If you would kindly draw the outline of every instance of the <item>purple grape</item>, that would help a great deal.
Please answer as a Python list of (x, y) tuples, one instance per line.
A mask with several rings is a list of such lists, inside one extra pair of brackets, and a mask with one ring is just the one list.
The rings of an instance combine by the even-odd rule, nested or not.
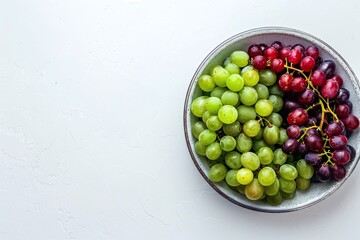
[(320, 164), (321, 160), (322, 162), (322, 157), (317, 154), (317, 153), (310, 152), (305, 155), (305, 161), (309, 164), (314, 166)]
[(301, 108), (301, 105), (297, 102), (290, 100), (286, 100), (283, 107), (285, 111), (290, 112), (295, 109), (297, 108)]
[(326, 74), (326, 78), (328, 79), (332, 77), (334, 74), (336, 66), (334, 62), (331, 60), (326, 60), (320, 64), (318, 68), (317, 66), (317, 70), (321, 70), (322, 71)]
[(323, 60), (321, 57), (318, 57), (315, 61), (315, 65), (314, 69), (316, 69), (322, 64)]
[(351, 101), (349, 99), (348, 102), (347, 100), (345, 104), (349, 107), (350, 110), (350, 114), (352, 111), (353, 105)]
[(319, 153), (323, 151), (323, 140), (318, 136), (314, 134), (315, 135), (312, 135), (306, 136), (304, 141), (306, 146), (308, 150), (312, 152), (316, 152)]
[(340, 121), (335, 121), (326, 126), (325, 130), (325, 134), (330, 137), (333, 136), (335, 136), (341, 134), (344, 130), (345, 129), (344, 124)]
[(281, 42), (277, 41), (274, 42), (270, 45), (275, 48), (275, 49), (279, 51), (279, 50), (283, 48), (283, 44)]
[(332, 176), (334, 180), (338, 181), (344, 178), (346, 174), (346, 170), (344, 166), (335, 164), (335, 165), (331, 167), (332, 172)]
[(265, 44), (263, 43), (258, 45), (260, 46), (261, 49), (263, 53), (265, 49), (269, 47)]
[(300, 94), (298, 98), (298, 102), (303, 105), (311, 105), (314, 101), (315, 97), (315, 93), (314, 90), (310, 89), (306, 89), (305, 91)]
[(345, 150), (347, 150), (350, 154), (350, 161), (354, 160), (354, 159), (356, 155), (356, 151), (351, 145), (347, 145), (345, 148)]
[(346, 137), (347, 136), (341, 135), (338, 135), (330, 137), (329, 144), (331, 148), (337, 150), (337, 149), (341, 149), (345, 148), (345, 145), (346, 147), (348, 141)]
[(289, 139), (285, 141), (286, 142), (282, 145), (282, 149), (284, 153), (288, 154), (292, 154), (296, 152), (298, 148), (299, 144), (297, 140), (295, 139), (289, 138)]
[(340, 88), (338, 94), (335, 99), (338, 104), (346, 103), (348, 100), (350, 96), (350, 92), (346, 89), (344, 88)]
[(296, 138), (300, 137), (301, 131), (300, 127), (296, 125), (292, 125), (288, 127), (286, 131), (287, 134), (289, 138), (298, 139)]
[(310, 128), (307, 132), (307, 136), (316, 135), (316, 136), (320, 136), (319, 132), (315, 129), (313, 127), (311, 130)]
[(322, 182), (328, 182), (330, 180), (331, 176), (331, 171), (330, 166), (326, 164), (322, 164), (316, 173), (317, 175), (318, 180)]
[(308, 151), (304, 142), (303, 142), (299, 143), (299, 144), (297, 152), (302, 155), (305, 155)]

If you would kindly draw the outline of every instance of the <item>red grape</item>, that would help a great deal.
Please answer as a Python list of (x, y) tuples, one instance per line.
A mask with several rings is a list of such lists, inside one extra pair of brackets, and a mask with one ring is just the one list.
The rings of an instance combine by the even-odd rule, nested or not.
[(315, 62), (314, 58), (311, 57), (311, 56), (307, 56), (303, 58), (300, 63), (300, 68), (306, 72), (310, 72), (314, 67), (315, 66)]
[(253, 64), (254, 68), (258, 70), (262, 70), (266, 68), (267, 64), (267, 61), (265, 57), (261, 55), (257, 55), (259, 56), (255, 56), (253, 60)]
[(336, 80), (330, 79), (332, 80), (329, 80), (322, 86), (321, 90), (321, 94), (323, 97), (331, 99), (336, 97), (338, 93), (339, 89), (339, 86)]
[(290, 48), (289, 47), (285, 47), (279, 50), (279, 57), (283, 60), (284, 60), (288, 57), (290, 50)]
[(282, 145), (282, 149), (284, 153), (288, 154), (292, 154), (296, 152), (298, 148), (299, 144), (297, 140), (295, 139), (289, 138), (289, 139), (285, 141), (286, 142)]
[(309, 46), (306, 50), (305, 52), (306, 56), (311, 56), (315, 61), (319, 56), (319, 49), (315, 46)]
[(297, 108), (293, 110), (289, 113), (289, 114), (287, 118), (287, 122), (291, 125), (296, 125), (300, 126), (304, 124), (308, 119), (308, 115), (306, 111), (307, 110), (305, 110), (301, 108)]
[(325, 130), (324, 131), (326, 135), (330, 137), (335, 136), (341, 134), (344, 130), (344, 126), (341, 122), (341, 121), (337, 122), (333, 122), (326, 126)]
[(332, 155), (331, 159), (335, 164), (339, 165), (343, 165), (347, 164), (350, 160), (350, 153), (346, 150), (335, 150)]
[(323, 141), (319, 136), (315, 135), (308, 135), (310, 136), (306, 136), (304, 140), (306, 146), (309, 151), (319, 153), (323, 151), (324, 147)]
[(290, 74), (282, 74), (279, 79), (278, 84), (279, 87), (282, 91), (287, 92), (291, 90), (291, 86), (293, 78), (294, 77)]
[(284, 61), (281, 59), (276, 58), (276, 59), (271, 60), (270, 65), (271, 70), (272, 70), (276, 73), (277, 73), (281, 72), (284, 68)]
[(288, 127), (286, 131), (288, 137), (294, 139), (298, 139), (296, 138), (300, 137), (301, 131), (300, 127), (296, 125), (292, 125)]
[(269, 48), (266, 48), (264, 52), (264, 57), (265, 55), (266, 59), (271, 60), (277, 58), (278, 54), (278, 50), (277, 52), (276, 48), (272, 47), (267, 47)]
[(326, 75), (323, 71), (319, 70), (315, 70), (312, 74), (311, 78), (310, 79), (314, 86), (321, 86), (325, 84), (326, 80)]
[(314, 90), (310, 89), (306, 89), (305, 91), (300, 94), (298, 98), (298, 102), (303, 105), (309, 105), (313, 103), (315, 98), (315, 94)]
[(343, 80), (339, 75), (335, 74), (332, 78), (329, 79), (333, 79), (337, 81), (339, 85), (339, 87), (342, 87), (343, 85)]
[(331, 148), (336, 150), (345, 148), (346, 144), (347, 146), (348, 141), (346, 137), (347, 136), (342, 135), (338, 135), (336, 136), (332, 136), (329, 141), (329, 144)]
[(262, 50), (260, 46), (256, 44), (251, 45), (248, 49), (248, 53), (251, 58), (254, 58), (255, 56), (262, 55)]
[(345, 118), (341, 119), (341, 120), (344, 124), (346, 129), (352, 131), (358, 128), (359, 126), (359, 119), (355, 116), (351, 114), (350, 114)]
[(296, 49), (291, 49), (288, 55), (288, 61), (293, 64), (297, 64), (300, 63), (301, 59), (301, 54), (300, 50)]
[(331, 167), (332, 172), (332, 176), (334, 180), (338, 181), (344, 178), (346, 174), (346, 170), (344, 166), (335, 164), (335, 165)]
[(300, 77), (295, 77), (297, 78), (294, 78), (291, 84), (291, 89), (295, 92), (301, 92), (305, 90), (307, 85), (307, 83), (305, 79)]
[(330, 166), (326, 164), (322, 164), (316, 173), (318, 180), (322, 182), (328, 182), (331, 178), (331, 171)]
[(346, 118), (350, 113), (350, 107), (349, 109), (348, 105), (344, 104), (341, 104), (337, 106), (335, 110), (335, 112), (339, 118)]

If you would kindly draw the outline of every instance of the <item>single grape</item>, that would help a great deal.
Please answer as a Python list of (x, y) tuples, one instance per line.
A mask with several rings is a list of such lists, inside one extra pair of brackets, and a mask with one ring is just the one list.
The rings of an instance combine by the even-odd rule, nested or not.
[(350, 160), (350, 153), (346, 150), (335, 150), (332, 154), (331, 160), (336, 164), (339, 165), (343, 165), (347, 164)]
[(243, 126), (243, 130), (246, 135), (250, 137), (255, 137), (259, 132), (261, 127), (259, 122), (256, 120), (248, 120)]
[(275, 84), (273, 85), (269, 87), (268, 86), (269, 92), (272, 95), (276, 95), (281, 97), (285, 94), (284, 93), (279, 87), (278, 84)]
[(345, 148), (348, 142), (348, 138), (347, 140), (346, 136), (342, 135), (336, 135), (338, 136), (334, 136), (330, 137), (329, 144), (331, 148), (336, 150), (343, 149)]
[(293, 79), (291, 83), (291, 90), (295, 92), (302, 92), (306, 89), (307, 83), (305, 79), (301, 77), (297, 77)]
[(279, 175), (280, 173), (281, 178), (288, 180), (294, 180), (298, 176), (298, 172), (296, 168), (293, 166), (289, 164), (284, 164), (280, 166)]
[(310, 89), (306, 89), (305, 91), (300, 94), (298, 98), (298, 102), (303, 105), (311, 105), (314, 101), (315, 97), (315, 93), (314, 90)]
[(241, 162), (242, 166), (249, 169), (253, 171), (257, 170), (260, 166), (260, 162), (259, 158), (255, 153), (251, 152), (246, 152), (241, 155)]
[(215, 143), (211, 143), (206, 149), (206, 157), (211, 160), (217, 160), (220, 156), (222, 152), (222, 150), (219, 143), (217, 142), (213, 142)]
[(260, 148), (264, 147), (268, 147), (273, 150), (274, 148), (275, 150), (274, 145), (267, 144), (264, 140), (265, 139), (261, 139), (259, 140), (254, 140), (252, 146), (253, 151), (257, 152)]
[(305, 161), (309, 164), (314, 166), (319, 164), (322, 160), (322, 157), (317, 153), (310, 152), (305, 155)]
[(232, 53), (231, 53), (230, 57), (230, 61), (235, 64), (239, 67), (245, 67), (247, 64), (248, 66), (249, 56), (246, 52), (242, 51), (236, 51)]
[(326, 164), (322, 164), (316, 173), (316, 175), (317, 179), (321, 182), (328, 182), (331, 178), (331, 171), (330, 166)]
[(212, 131), (217, 131), (221, 129), (223, 125), (223, 124), (217, 116), (211, 116), (207, 119), (206, 124), (207, 128)]
[(281, 148), (279, 148), (274, 151), (274, 158), (273, 162), (276, 164), (277, 164), (281, 165), (285, 163), (287, 159), (287, 154), (283, 152)]
[(267, 117), (268, 116), (272, 113), (273, 109), (273, 105), (272, 105), (271, 101), (265, 99), (261, 99), (257, 101), (255, 105), (255, 110), (257, 114), (263, 117)]
[(350, 94), (350, 93), (347, 89), (343, 88), (339, 88), (339, 90), (335, 100), (336, 100), (337, 103), (342, 104), (340, 103), (345, 103), (349, 100)]
[(206, 124), (206, 121), (212, 116), (213, 116), (209, 111), (205, 111), (203, 115), (202, 116), (202, 122)]
[(199, 134), (199, 138), (198, 138), (200, 143), (204, 145), (209, 145), (215, 141), (216, 140), (216, 136), (217, 136), (215, 132), (207, 129), (203, 131)]
[(264, 191), (266, 195), (271, 196), (272, 196), (276, 195), (279, 191), (280, 187), (279, 180), (276, 176), (275, 178), (275, 180), (272, 185), (266, 186), (264, 187)]
[(256, 44), (251, 45), (248, 49), (248, 55), (252, 58), (253, 58), (259, 55), (262, 55), (262, 50), (260, 46)]
[(222, 104), (225, 105), (229, 105), (233, 106), (237, 105), (237, 104), (239, 101), (239, 95), (236, 93), (232, 91), (225, 91), (222, 96), (221, 99)]
[(281, 115), (275, 112), (274, 112), (270, 114), (266, 119), (272, 124), (278, 127), (280, 127), (282, 125), (283, 121), (283, 119)]
[(340, 118), (340, 119), (345, 118), (350, 114), (350, 107), (349, 109), (348, 105), (344, 104), (341, 104), (337, 106), (335, 110), (336, 115)]
[(302, 55), (301, 57), (301, 51), (297, 49), (291, 49), (289, 52), (288, 57), (287, 57), (289, 62), (293, 64), (297, 64), (300, 63)]
[(317, 70), (321, 70), (322, 71), (326, 74), (326, 78), (328, 79), (332, 77), (335, 71), (335, 67), (336, 67), (335, 63), (331, 60), (327, 60), (323, 62), (322, 62), (317, 69)]
[(244, 83), (246, 86), (250, 86), (251, 87), (256, 85), (259, 81), (259, 75), (257, 70), (249, 70), (245, 72), (242, 75), (244, 82)]
[(271, 125), (273, 126), (266, 126), (265, 129), (264, 127), (263, 138), (267, 144), (273, 145), (277, 143), (279, 139), (279, 133), (280, 135), (279, 128), (277, 126)]
[(324, 147), (324, 143), (322, 139), (319, 136), (315, 135), (308, 135), (310, 136), (306, 136), (304, 140), (306, 146), (309, 151), (317, 153), (323, 152)]
[(281, 204), (282, 202), (282, 194), (280, 192), (279, 190), (276, 195), (270, 196), (268, 195), (266, 199), (267, 203), (268, 203), (273, 206), (276, 206)]
[(296, 139), (289, 138), (282, 146), (282, 148), (283, 152), (287, 154), (291, 154), (295, 153), (298, 149), (299, 143)]
[(272, 71), (270, 69), (260, 70), (259, 75), (260, 77), (259, 82), (265, 85), (266, 86), (270, 86), (274, 84), (276, 82), (277, 78), (276, 74)]
[(339, 75), (335, 74), (334, 73), (333, 77), (329, 78), (332, 79), (333, 79), (337, 81), (339, 85), (339, 87), (342, 87), (343, 85), (343, 80)]
[(278, 50), (277, 52), (276, 48), (272, 47), (267, 47), (269, 48), (266, 48), (264, 52), (264, 57), (265, 55), (266, 59), (271, 60), (277, 58), (278, 54)]
[(218, 114), (219, 109), (223, 106), (223, 105), (220, 98), (215, 97), (210, 97), (206, 99), (205, 106), (206, 110), (209, 111), (210, 114)]
[(197, 98), (192, 102), (191, 107), (191, 111), (194, 115), (198, 117), (202, 117), (203, 114), (206, 110), (205, 106), (206, 102), (206, 101), (208, 97), (204, 96), (202, 96)]
[(355, 156), (356, 156), (356, 152), (354, 148), (355, 147), (350, 146), (352, 145), (348, 145), (345, 147), (345, 151), (346, 149), (350, 154), (350, 161), (354, 160)]
[(236, 151), (234, 151), (227, 153), (225, 156), (225, 161), (226, 165), (232, 169), (240, 169), (238, 168), (242, 167), (241, 160), (241, 155), (240, 153)]
[(268, 87), (267, 87), (264, 85), (260, 83), (258, 83), (258, 84), (254, 86), (254, 88), (256, 91), (258, 95), (258, 99), (268, 99), (269, 95), (269, 91)]
[(280, 186), (280, 190), (286, 193), (290, 193), (294, 191), (296, 188), (296, 182), (293, 180), (287, 180), (283, 178), (280, 177), (279, 180)]
[(258, 179), (254, 178), (247, 186), (246, 184), (245, 190), (245, 194), (248, 199), (253, 200), (259, 200), (263, 195), (264, 191), (264, 187), (259, 183)]
[(301, 108), (297, 108), (293, 110), (289, 113), (289, 114), (287, 118), (287, 122), (291, 125), (296, 125), (300, 126), (304, 124), (308, 119), (308, 115), (306, 111), (307, 110), (305, 110)]
[(229, 62), (228, 63), (223, 65), (225, 66), (224, 68), (230, 73), (228, 74), (232, 74), (229, 77), (233, 74), (238, 74), (240, 73), (240, 69), (236, 64)]
[(240, 133), (236, 140), (237, 143), (236, 148), (239, 152), (244, 153), (249, 151), (252, 147), (252, 139), (244, 134), (245, 133)]
[(207, 75), (203, 75), (199, 78), (198, 83), (199, 87), (205, 92), (211, 92), (215, 87), (215, 83), (211, 76)]
[(263, 130), (265, 129), (261, 128), (260, 129), (260, 130), (256, 136), (252, 137), (252, 139), (257, 140), (259, 140), (263, 138)]
[(210, 168), (209, 175), (209, 179), (213, 182), (219, 182), (223, 180), (225, 178), (227, 171), (226, 167), (222, 164), (216, 164)]
[(301, 130), (299, 126), (295, 125), (290, 125), (287, 129), (286, 131), (289, 138), (294, 139), (295, 139), (299, 138), (301, 134)]
[(228, 185), (234, 187), (236, 187), (240, 185), (240, 184), (237, 179), (236, 176), (238, 171), (236, 170), (231, 170), (233, 169), (229, 170), (226, 174), (225, 180)]
[(280, 111), (283, 107), (284, 103), (282, 98), (278, 95), (270, 95), (268, 99), (272, 104), (273, 108), (273, 112), (275, 112), (275, 113)]
[(279, 79), (278, 84), (279, 87), (282, 91), (287, 92), (291, 91), (291, 88), (293, 79), (293, 75), (289, 74), (282, 74)]
[(248, 120), (252, 120), (256, 119), (256, 113), (255, 108), (250, 106), (241, 105), (237, 108), (238, 114), (238, 120), (240, 123), (244, 123), (248, 121)]
[(340, 120), (344, 123), (346, 130), (352, 131), (356, 130), (359, 126), (359, 119), (355, 116), (351, 114), (350, 114), (345, 118), (344, 118)]
[(300, 67), (303, 71), (308, 72), (310, 72), (315, 66), (315, 62), (314, 58), (310, 56), (307, 56), (303, 58), (300, 63)]
[(300, 155), (304, 155), (308, 152), (308, 148), (307, 150), (305, 143), (302, 141), (301, 141), (298, 146), (297, 153), (299, 153)]
[(242, 168), (238, 170), (236, 176), (238, 182), (243, 185), (247, 185), (252, 181), (254, 176), (252, 171), (250, 169), (244, 168)]
[(230, 124), (236, 121), (238, 117), (238, 113), (234, 106), (229, 105), (225, 105), (221, 107), (218, 112), (218, 116), (221, 121), (226, 124)]
[(192, 125), (191, 130), (192, 133), (194, 137), (198, 139), (201, 132), (205, 130), (206, 128), (206, 126), (203, 122), (200, 121), (196, 122), (196, 123)]
[(268, 147), (261, 147), (257, 152), (257, 154), (259, 158), (260, 162), (262, 165), (266, 165), (270, 164), (273, 160), (274, 158), (274, 154), (272, 150)]
[(296, 185), (299, 190), (304, 190), (308, 189), (311, 183), (312, 182), (308, 179), (305, 179), (300, 176), (299, 175), (296, 179)]
[(306, 56), (310, 56), (314, 59), (316, 60), (319, 56), (319, 49), (315, 46), (310, 46), (306, 49), (305, 54)]
[(274, 170), (270, 167), (263, 167), (258, 174), (258, 179), (259, 183), (263, 186), (269, 186), (273, 184), (275, 182), (276, 178), (276, 174)]
[(311, 179), (314, 173), (314, 167), (311, 165), (307, 163), (305, 159), (299, 159), (296, 164), (296, 168), (300, 177), (304, 179)]
[[(291, 199), (295, 197), (296, 193), (296, 187), (295, 190), (290, 193), (287, 193), (282, 191), (281, 194), (283, 199)], [(296, 185), (296, 182), (295, 183)]]
[(247, 71), (256, 69), (253, 67), (255, 66), (248, 64), (250, 65), (248, 65), (242, 69), (241, 70), (241, 75), (242, 75)]
[(244, 105), (249, 106), (253, 105), (257, 102), (258, 98), (258, 95), (256, 91), (253, 87), (245, 86), (244, 86), (242, 90), (239, 93), (240, 100)]
[(272, 47), (273, 47), (278, 51), (284, 47), (283, 45), (280, 41), (276, 41), (272, 43), (271, 46)]
[(326, 82), (326, 75), (323, 71), (319, 70), (315, 70), (312, 74), (310, 79), (313, 85), (316, 86), (321, 86), (325, 84)]
[(341, 134), (344, 130), (344, 125), (339, 121), (338, 121), (331, 122), (331, 123), (325, 127), (324, 131), (326, 135), (330, 137), (335, 136)]
[(237, 121), (233, 122), (235, 123), (227, 124), (223, 124), (223, 129), (222, 129), (225, 134), (228, 135), (233, 136), (231, 137), (236, 137), (240, 134), (241, 130), (241, 124)]
[(227, 136), (222, 137), (220, 140), (220, 145), (221, 149), (227, 152), (229, 152), (235, 149), (236, 145), (236, 140), (231, 136), (225, 135)]
[(335, 165), (331, 167), (332, 175), (333, 179), (337, 181), (338, 181), (344, 178), (346, 174), (346, 170), (344, 166), (335, 164)]
[(265, 69), (267, 65), (267, 61), (265, 57), (261, 55), (257, 55), (259, 56), (255, 56), (252, 63), (253, 63), (254, 68), (258, 70), (263, 70)]
[(236, 92), (240, 91), (244, 86), (244, 79), (238, 74), (232, 74), (227, 78), (226, 83), (226, 85), (231, 91)]
[(287, 100), (284, 102), (284, 106), (283, 106), (285, 111), (288, 112), (290, 112), (298, 108), (301, 108), (302, 107), (299, 103), (292, 100)]
[(280, 128), (279, 131), (279, 139), (277, 143), (277, 144), (281, 145), (283, 144), (289, 139), (286, 133), (286, 130), (284, 128)]
[(218, 87), (216, 87), (211, 91), (210, 96), (213, 97), (218, 97), (216, 98), (221, 99), (222, 94), (226, 91), (226, 88)]
[(339, 90), (339, 86), (336, 80), (328, 80), (321, 88), (321, 95), (325, 98), (333, 99), (334, 98), (337, 96)]
[(297, 44), (293, 45), (291, 49), (295, 49), (300, 51), (301, 55), (301, 59), (305, 57), (305, 47), (301, 44)]
[(289, 47), (285, 47), (281, 49), (280, 48), (279, 54), (279, 58), (283, 60), (287, 59), (288, 56), (290, 52), (290, 48)]
[(207, 146), (202, 144), (198, 141), (195, 144), (195, 152), (200, 155), (202, 156), (206, 156), (206, 150)]
[(279, 73), (279, 72), (283, 71), (284, 67), (285, 64), (283, 60), (279, 58), (277, 58), (272, 60), (271, 59), (270, 66), (271, 70), (275, 72), (275, 73)]

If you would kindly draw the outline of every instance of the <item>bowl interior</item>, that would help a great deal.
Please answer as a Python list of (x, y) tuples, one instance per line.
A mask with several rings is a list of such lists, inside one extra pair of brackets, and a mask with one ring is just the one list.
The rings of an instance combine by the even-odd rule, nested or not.
[[(192, 100), (201, 95), (201, 90), (197, 84), (198, 78), (203, 74), (209, 73), (209, 69), (216, 64), (222, 64), (226, 57), (236, 50), (242, 50), (246, 51), (251, 44), (257, 44), (264, 43), (268, 45), (275, 41), (280, 41), (286, 45), (302, 44), (306, 47), (312, 45), (316, 45), (320, 51), (320, 56), (325, 60), (332, 59), (336, 64), (336, 73), (340, 75), (344, 80), (344, 87), (350, 91), (350, 99), (353, 103), (353, 114), (359, 117), (360, 108), (358, 104), (360, 93), (359, 83), (354, 73), (344, 59), (333, 49), (329, 45), (317, 38), (306, 33), (292, 29), (271, 27), (273, 28), (265, 28), (255, 29), (238, 34), (223, 42), (210, 53), (202, 62), (195, 73), (189, 86), (185, 101), (184, 112), (184, 130), (187, 143), (190, 154), (197, 168), (208, 183), (219, 193), (226, 198), (234, 203), (247, 208), (259, 211), (270, 212), (285, 212), (298, 210), (312, 205), (326, 198), (339, 188), (351, 174), (356, 166), (360, 156), (357, 152), (354, 160), (346, 165), (347, 172), (346, 177), (342, 180), (337, 182), (333, 181), (326, 183), (313, 183), (309, 189), (305, 191), (297, 191), (295, 197), (289, 200), (285, 200), (278, 206), (272, 206), (266, 203), (248, 200), (245, 196), (233, 190), (223, 181), (220, 183), (214, 184), (208, 179), (207, 174), (210, 168), (206, 158), (196, 154), (194, 147), (196, 140), (191, 133), (191, 125), (199, 119), (191, 114), (190, 107)], [(356, 148), (360, 142), (358, 131), (355, 131), (348, 140), (350, 145)]]

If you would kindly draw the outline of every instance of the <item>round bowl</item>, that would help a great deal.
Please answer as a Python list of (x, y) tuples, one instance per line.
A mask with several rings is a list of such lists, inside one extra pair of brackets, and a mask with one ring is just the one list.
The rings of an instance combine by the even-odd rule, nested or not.
[[(251, 44), (256, 44), (264, 43), (268, 45), (275, 41), (279, 41), (286, 45), (289, 44), (303, 44), (304, 46), (315, 45), (319, 48), (321, 57), (326, 60), (328, 59), (333, 60), (336, 64), (336, 73), (340, 75), (344, 80), (344, 87), (350, 91), (350, 100), (354, 103), (358, 103), (360, 99), (360, 87), (359, 82), (351, 68), (343, 58), (333, 48), (323, 41), (309, 34), (294, 29), (279, 27), (267, 27), (249, 30), (238, 34), (224, 41), (208, 54), (197, 69), (189, 85), (184, 106), (184, 129), (186, 141), (191, 157), (195, 165), (201, 174), (211, 187), (228, 200), (236, 204), (249, 209), (265, 212), (286, 212), (299, 210), (313, 205), (325, 199), (337, 190), (349, 177), (355, 168), (359, 160), (359, 153), (357, 152), (354, 160), (346, 165), (347, 172), (345, 178), (339, 181), (332, 181), (325, 183), (313, 183), (307, 191), (297, 191), (295, 198), (288, 200), (284, 200), (279, 206), (273, 206), (261, 201), (253, 201), (249, 200), (243, 195), (233, 190), (223, 181), (219, 183), (214, 183), (210, 181), (207, 175), (210, 168), (206, 159), (195, 152), (194, 148), (194, 144), (196, 140), (191, 133), (191, 126), (198, 118), (191, 114), (190, 107), (192, 100), (201, 95), (201, 90), (198, 86), (197, 82), (201, 75), (209, 72), (210, 67), (219, 64), (221, 65), (225, 59), (232, 52), (236, 50), (242, 50), (246, 51)], [(359, 131), (355, 131), (349, 138), (349, 144), (356, 148), (360, 143)], [(360, 117), (360, 104), (353, 104), (353, 114)]]

